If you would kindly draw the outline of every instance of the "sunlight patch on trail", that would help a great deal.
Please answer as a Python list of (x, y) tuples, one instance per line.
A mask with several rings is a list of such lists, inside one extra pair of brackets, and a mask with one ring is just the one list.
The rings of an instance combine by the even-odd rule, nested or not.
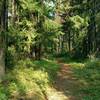
[(64, 92), (60, 92), (53, 88), (47, 90), (48, 92), (47, 91), (48, 99), (49, 100), (69, 100), (69, 97), (66, 96), (62, 93)]

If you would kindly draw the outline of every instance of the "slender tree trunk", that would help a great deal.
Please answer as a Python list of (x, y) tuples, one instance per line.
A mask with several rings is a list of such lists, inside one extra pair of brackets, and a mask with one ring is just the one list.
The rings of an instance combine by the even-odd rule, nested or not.
[(2, 78), (5, 74), (5, 56), (6, 42), (6, 33), (8, 26), (8, 3), (7, 5), (8, 1), (7, 0), (3, 0), (2, 3), (1, 11), (0, 22), (1, 26), (0, 39), (0, 79), (2, 79)]
[(41, 58), (41, 43), (39, 43), (38, 52), (38, 60), (42, 59)]
[(16, 0), (12, 0), (12, 24), (15, 25), (16, 17)]
[(69, 53), (71, 50), (71, 41), (70, 36), (70, 32), (69, 30), (68, 39), (68, 43)]
[(63, 54), (64, 48), (64, 35), (62, 36), (61, 45), (61, 51)]
[[(88, 12), (91, 14), (90, 19), (88, 30), (88, 48), (89, 46), (88, 50), (90, 54), (95, 52), (96, 46), (96, 27), (95, 14), (96, 14), (95, 9), (95, 0), (93, 0), (90, 4), (89, 8), (91, 9), (91, 12)], [(91, 5), (92, 5), (92, 6), (91, 7)]]

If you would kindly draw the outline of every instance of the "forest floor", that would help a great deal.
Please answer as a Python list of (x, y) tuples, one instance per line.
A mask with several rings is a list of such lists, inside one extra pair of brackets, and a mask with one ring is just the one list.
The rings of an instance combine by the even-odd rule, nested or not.
[(89, 60), (90, 59), (82, 60), (70, 59), (67, 57), (59, 57), (57, 58), (43, 59), (39, 61), (34, 61), (30, 59), (28, 59), (22, 60), (17, 62), (13, 68), (14, 69), (8, 69), (5, 77), (3, 82), (1, 83), (0, 84), (0, 100), (100, 100), (100, 61), (99, 59)]
[(48, 99), (51, 100), (82, 100), (82, 96), (79, 94), (78, 94), (81, 87), (81, 85), (78, 80), (74, 75), (74, 73), (72, 69), (70, 64), (63, 63), (63, 62), (59, 60), (57, 61), (60, 66), (60, 70), (58, 72), (53, 85), (53, 88), (49, 90), (48, 95)]

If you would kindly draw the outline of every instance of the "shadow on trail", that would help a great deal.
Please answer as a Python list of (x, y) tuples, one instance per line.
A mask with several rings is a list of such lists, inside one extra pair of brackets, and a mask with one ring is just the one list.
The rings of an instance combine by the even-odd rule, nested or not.
[(83, 100), (81, 99), (82, 97), (79, 92), (79, 91), (81, 87), (81, 85), (77, 78), (75, 77), (74, 73), (71, 68), (70, 65), (71, 64), (67, 64), (60, 62), (62, 61), (58, 61), (58, 65), (59, 63), (61, 67), (59, 72), (57, 74), (56, 79), (54, 84), (54, 88), (58, 91), (64, 94), (68, 99), (61, 99), (64, 100)]

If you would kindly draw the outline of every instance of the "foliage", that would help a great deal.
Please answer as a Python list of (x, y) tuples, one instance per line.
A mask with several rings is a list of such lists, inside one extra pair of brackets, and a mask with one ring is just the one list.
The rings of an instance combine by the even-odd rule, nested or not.
[(100, 76), (99, 70), (100, 68), (100, 63), (98, 59), (93, 59), (95, 60), (88, 60), (84, 65), (83, 67), (82, 63), (80, 66), (77, 62), (77, 64), (73, 64), (72, 67), (75, 75), (78, 79), (79, 81), (82, 85), (82, 86), (79, 92), (84, 94), (83, 99), (84, 100), (91, 100), (89, 99), (95, 100), (93, 99), (99, 100), (100, 96), (100, 80), (99, 82), (100, 78), (99, 80)]
[(70, 19), (73, 24), (74, 24), (74, 28), (79, 29), (83, 27), (87, 27), (88, 25), (88, 21), (84, 18), (83, 18), (78, 15), (71, 17)]
[(5, 93), (5, 89), (0, 83), (0, 100), (7, 100), (8, 99)]
[[(7, 73), (3, 83), (5, 84), (1, 84), (0, 93), (0, 99), (3, 98), (2, 100), (12, 99), (17, 98), (15, 99), (19, 99), (24, 96), (24, 98), (29, 98), (29, 95), (32, 94), (31, 97), (31, 99), (34, 98), (35, 100), (42, 100), (44, 97), (43, 93), (41, 92), (46, 91), (46, 90), (50, 85), (51, 84), (53, 79), (56, 74), (56, 73), (59, 69), (59, 67), (56, 63), (56, 62), (50, 60), (34, 61), (36, 62), (31, 61), (33, 60), (28, 59), (24, 60), (18, 61), (13, 70), (8, 70), (8, 73)], [(39, 98), (37, 99), (35, 99), (35, 98)], [(6, 88), (5, 86), (6, 84)]]
[[(99, 21), (100, 21), (98, 5), (100, 2), (99, 0), (94, 0), (90, 1), (86, 0), (1, 0), (0, 5), (0, 57), (2, 61), (0, 62), (0, 69), (5, 69), (5, 65), (7, 70), (5, 78), (0, 85), (0, 100), (14, 99), (15, 98), (16, 100), (24, 98), (26, 100), (26, 98), (30, 99), (29, 95), (36, 100), (40, 100), (44, 99), (44, 93), (46, 90), (54, 80), (60, 68), (55, 60), (55, 55), (58, 61), (60, 56), (61, 62), (70, 64), (75, 72), (75, 76), (79, 79), (79, 82), (83, 84), (80, 94), (81, 92), (87, 95), (82, 99), (99, 99), (100, 91), (100, 87), (99, 76), (100, 78), (99, 70), (100, 62), (99, 64), (100, 48), (99, 46), (100, 42), (100, 37), (99, 33), (100, 29), (100, 25)], [(84, 58), (88, 58), (92, 59), (85, 62)], [(95, 59), (96, 56), (99, 59)], [(5, 61), (5, 64), (1, 63)], [(36, 95), (36, 98), (33, 96)]]

